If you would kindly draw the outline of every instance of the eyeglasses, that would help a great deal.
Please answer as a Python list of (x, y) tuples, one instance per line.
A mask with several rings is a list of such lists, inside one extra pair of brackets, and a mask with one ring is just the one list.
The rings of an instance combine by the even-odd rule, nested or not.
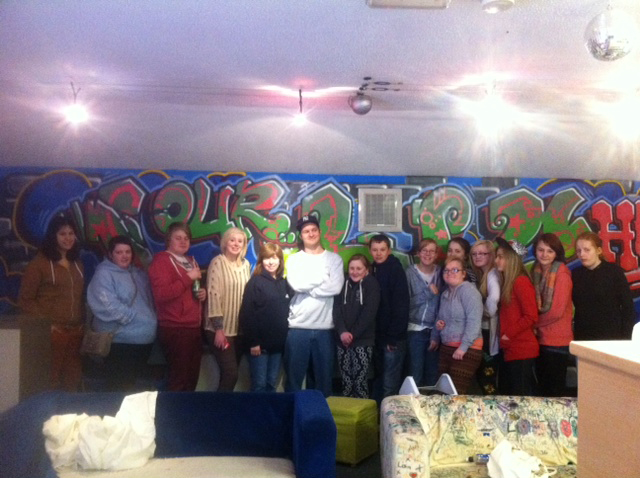
[(490, 254), (487, 252), (474, 252), (470, 254), (472, 255), (470, 256), (475, 257), (486, 256)]
[(443, 275), (454, 274), (461, 272), (461, 269), (456, 268), (448, 269), (444, 268), (446, 269), (443, 269)]
[(424, 249), (420, 251), (420, 254), (430, 255), (434, 255), (438, 252), (434, 250), (428, 250)]

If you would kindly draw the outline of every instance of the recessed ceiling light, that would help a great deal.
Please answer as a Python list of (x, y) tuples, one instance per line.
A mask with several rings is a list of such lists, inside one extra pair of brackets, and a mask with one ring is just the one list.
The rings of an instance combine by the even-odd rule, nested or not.
[(426, 9), (443, 9), (448, 7), (451, 0), (367, 0), (367, 5), (373, 8), (403, 8)]
[(515, 4), (515, 0), (482, 0), (482, 7), (485, 12), (490, 13), (497, 13), (506, 10), (510, 8)]

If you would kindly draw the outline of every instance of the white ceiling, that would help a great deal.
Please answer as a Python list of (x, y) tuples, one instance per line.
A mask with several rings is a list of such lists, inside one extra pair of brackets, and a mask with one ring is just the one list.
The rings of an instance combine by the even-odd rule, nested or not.
[[(632, 179), (640, 174), (638, 143), (624, 143), (611, 134), (607, 123), (591, 109), (595, 103), (621, 98), (620, 90), (640, 88), (640, 48), (617, 62), (600, 62), (590, 57), (582, 43), (587, 22), (607, 7), (607, 0), (517, 0), (514, 9), (495, 15), (483, 13), (479, 0), (453, 0), (447, 10), (371, 9), (361, 0), (3, 0), (0, 4), (0, 157), (4, 166), (103, 167), (356, 174), (559, 177)], [(488, 78), (494, 82), (497, 90), (524, 113), (526, 120), (491, 142), (477, 134), (475, 123), (459, 107), (484, 95)], [(77, 101), (90, 104), (93, 120), (76, 130), (61, 122), (58, 109), (73, 98), (71, 80), (79, 91)], [(346, 100), (364, 83), (375, 105), (365, 117), (353, 114)], [(291, 127), (291, 116), (297, 111), (299, 88), (310, 123), (301, 128)], [(628, 12), (640, 25), (640, 0), (612, 0), (613, 6)]]

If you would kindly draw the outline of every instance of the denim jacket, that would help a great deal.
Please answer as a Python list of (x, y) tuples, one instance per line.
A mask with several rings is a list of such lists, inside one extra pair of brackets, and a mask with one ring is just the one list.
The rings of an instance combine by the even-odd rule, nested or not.
[(440, 299), (440, 294), (443, 288), (441, 280), (440, 267), (436, 266), (432, 282), (436, 285), (440, 293), (435, 295), (417, 270), (417, 266), (414, 265), (407, 268), (406, 272), (410, 295), (409, 323), (429, 328), (433, 328), (437, 315)]

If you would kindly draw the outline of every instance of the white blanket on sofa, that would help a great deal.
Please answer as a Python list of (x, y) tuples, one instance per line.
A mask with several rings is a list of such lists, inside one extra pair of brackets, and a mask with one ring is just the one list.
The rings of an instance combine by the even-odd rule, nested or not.
[(55, 469), (63, 467), (103, 470), (120, 470), (144, 466), (153, 455), (155, 450), (155, 426), (154, 421), (157, 392), (143, 392), (125, 397), (115, 417), (105, 416), (104, 418), (82, 414), (54, 415), (44, 423), (45, 448)]

